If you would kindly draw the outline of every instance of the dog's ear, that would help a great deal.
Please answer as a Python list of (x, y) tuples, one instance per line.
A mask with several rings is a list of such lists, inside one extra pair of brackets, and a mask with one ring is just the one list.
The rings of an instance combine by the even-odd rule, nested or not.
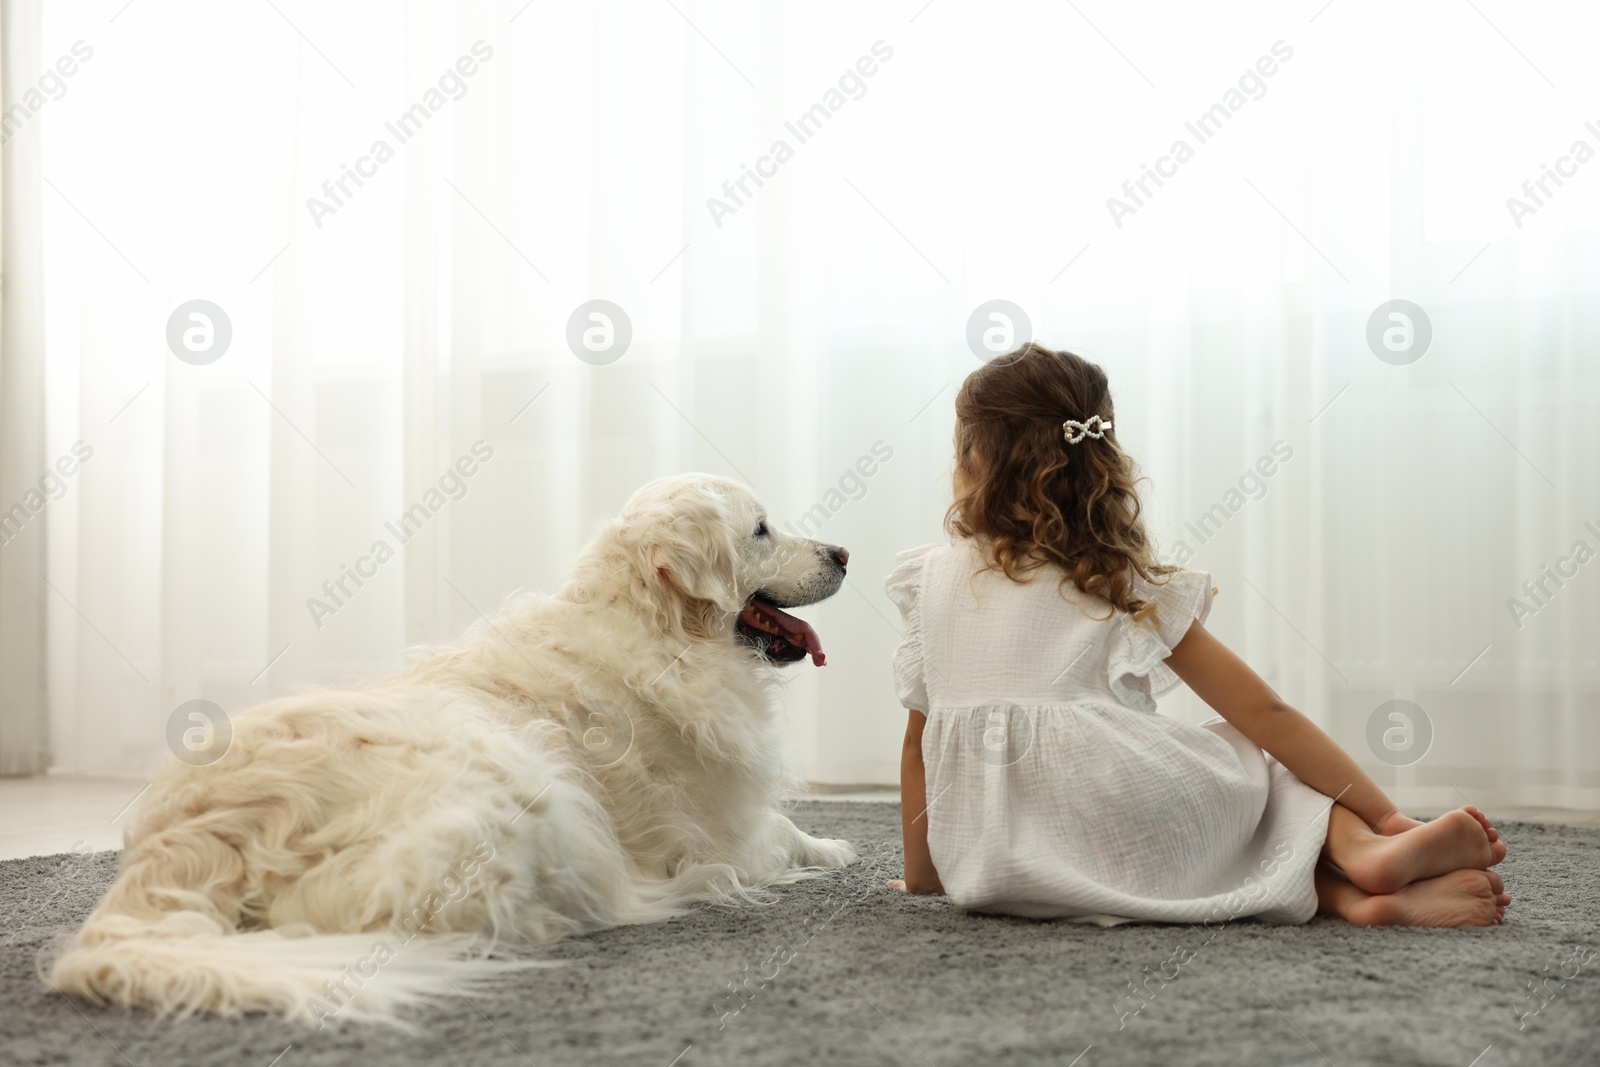
[(645, 555), (652, 577), (667, 589), (674, 590), (688, 599), (709, 602), (722, 611), (735, 612), (743, 606), (736, 587), (737, 547), (726, 502), (720, 495), (707, 491), (699, 491), (678, 498), (660, 509), (649, 532)]

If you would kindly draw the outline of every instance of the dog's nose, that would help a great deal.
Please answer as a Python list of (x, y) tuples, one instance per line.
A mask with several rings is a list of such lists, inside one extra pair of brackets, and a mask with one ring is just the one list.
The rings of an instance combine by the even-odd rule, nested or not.
[(849, 555), (848, 550), (841, 546), (830, 546), (829, 552), (840, 566), (844, 566), (848, 563)]

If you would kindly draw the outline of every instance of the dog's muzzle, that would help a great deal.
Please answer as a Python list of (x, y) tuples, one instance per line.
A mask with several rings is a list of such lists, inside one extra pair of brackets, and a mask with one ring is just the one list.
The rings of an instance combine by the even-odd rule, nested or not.
[[(795, 663), (809, 655), (816, 666), (825, 666), (826, 658), (818, 635), (810, 624), (788, 613), (784, 608), (799, 605), (790, 601), (783, 601), (770, 591), (758, 590), (745, 602), (735, 625), (736, 636), (743, 643), (751, 647), (771, 663)], [(833, 595), (842, 583), (849, 555), (843, 547), (829, 546), (825, 551), (835, 567), (837, 580), (825, 594), (802, 602), (814, 603)]]

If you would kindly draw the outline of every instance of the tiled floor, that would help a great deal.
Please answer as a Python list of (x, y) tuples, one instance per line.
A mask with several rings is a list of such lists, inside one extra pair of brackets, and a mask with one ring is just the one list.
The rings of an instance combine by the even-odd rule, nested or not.
[[(134, 804), (148, 783), (135, 779), (53, 775), (26, 779), (0, 779), (0, 860), (89, 849), (96, 851), (121, 847), (122, 833)], [(1548, 808), (1514, 807), (1495, 810), (1492, 814), (1499, 821), (1534, 821), (1600, 827), (1600, 812)], [(809, 799), (831, 802), (856, 801), (892, 802), (898, 800), (898, 791), (890, 788), (817, 786)], [(1410, 813), (1427, 817), (1437, 812), (1415, 811)]]

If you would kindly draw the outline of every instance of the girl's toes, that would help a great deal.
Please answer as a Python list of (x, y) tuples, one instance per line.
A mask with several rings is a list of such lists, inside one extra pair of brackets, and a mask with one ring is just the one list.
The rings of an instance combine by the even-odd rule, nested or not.
[(1505, 844), (1491, 837), (1490, 842), (1490, 850), (1493, 861), (1492, 866), (1499, 863), (1504, 860), (1508, 850)]
[(1502, 895), (1504, 892), (1504, 886), (1503, 879), (1497, 872), (1491, 871), (1483, 871), (1482, 873), (1487, 879), (1491, 888), (1496, 895)]

